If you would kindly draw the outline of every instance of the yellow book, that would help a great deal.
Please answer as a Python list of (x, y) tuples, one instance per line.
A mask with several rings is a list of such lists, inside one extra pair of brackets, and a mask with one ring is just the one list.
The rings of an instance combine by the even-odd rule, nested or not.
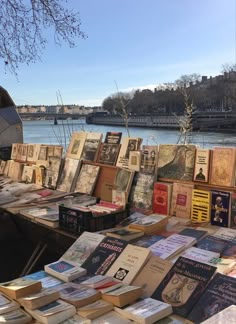
[(194, 189), (192, 193), (192, 199), (191, 218), (192, 222), (200, 223), (203, 222), (209, 222), (210, 220), (210, 193), (209, 191), (201, 190)]

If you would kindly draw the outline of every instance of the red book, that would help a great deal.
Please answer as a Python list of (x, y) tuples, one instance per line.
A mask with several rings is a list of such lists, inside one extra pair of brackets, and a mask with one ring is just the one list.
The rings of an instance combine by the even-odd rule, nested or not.
[(156, 182), (154, 183), (153, 200), (153, 211), (154, 213), (158, 213), (164, 215), (169, 215), (170, 204), (171, 192), (172, 188), (172, 184), (168, 183), (160, 182)]

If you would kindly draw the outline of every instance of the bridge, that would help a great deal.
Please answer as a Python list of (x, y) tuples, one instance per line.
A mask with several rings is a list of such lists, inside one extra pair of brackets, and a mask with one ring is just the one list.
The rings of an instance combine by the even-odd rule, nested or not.
[(54, 119), (54, 118), (62, 120), (69, 119), (79, 119), (83, 118), (84, 119), (86, 115), (74, 113), (75, 114), (63, 113), (51, 113), (41, 112), (37, 112), (35, 113), (19, 113), (20, 117), (23, 119)]

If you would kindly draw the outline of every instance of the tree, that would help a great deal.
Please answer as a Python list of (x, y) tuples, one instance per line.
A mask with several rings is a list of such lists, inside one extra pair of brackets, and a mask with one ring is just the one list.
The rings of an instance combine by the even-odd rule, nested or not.
[(59, 45), (64, 41), (71, 47), (75, 47), (75, 38), (86, 38), (86, 36), (81, 30), (81, 23), (79, 13), (68, 9), (63, 4), (63, 0), (1, 0), (0, 11), (0, 58), (4, 63), (6, 68), (17, 75), (18, 66), (24, 63), (29, 64), (40, 59), (43, 50), (47, 43), (47, 39), (43, 32), (47, 29), (53, 29), (54, 33), (54, 42)]
[(225, 71), (226, 72), (236, 71), (236, 64), (234, 63), (224, 63), (222, 66), (221, 74), (222, 73), (223, 75)]

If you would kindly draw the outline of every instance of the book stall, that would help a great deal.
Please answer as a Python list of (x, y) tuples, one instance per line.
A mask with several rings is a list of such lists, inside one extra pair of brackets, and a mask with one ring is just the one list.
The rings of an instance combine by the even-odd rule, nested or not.
[[(36, 243), (34, 251), (19, 275), (9, 281), (0, 283), (0, 322), (19, 323), (46, 323), (50, 324), (89, 323), (142, 323), (146, 324), (159, 323), (235, 323), (236, 309), (236, 147), (215, 147), (211, 149), (203, 149), (195, 145), (166, 144), (154, 145), (142, 145), (142, 138), (122, 137), (122, 133), (108, 132), (103, 142), (101, 133), (74, 132), (65, 154), (61, 145), (25, 144), (16, 143), (12, 145), (11, 160), (0, 160), (0, 212), (9, 216), (19, 231)], [(52, 258), (38, 268), (40, 258), (51, 249), (56, 251)]]

